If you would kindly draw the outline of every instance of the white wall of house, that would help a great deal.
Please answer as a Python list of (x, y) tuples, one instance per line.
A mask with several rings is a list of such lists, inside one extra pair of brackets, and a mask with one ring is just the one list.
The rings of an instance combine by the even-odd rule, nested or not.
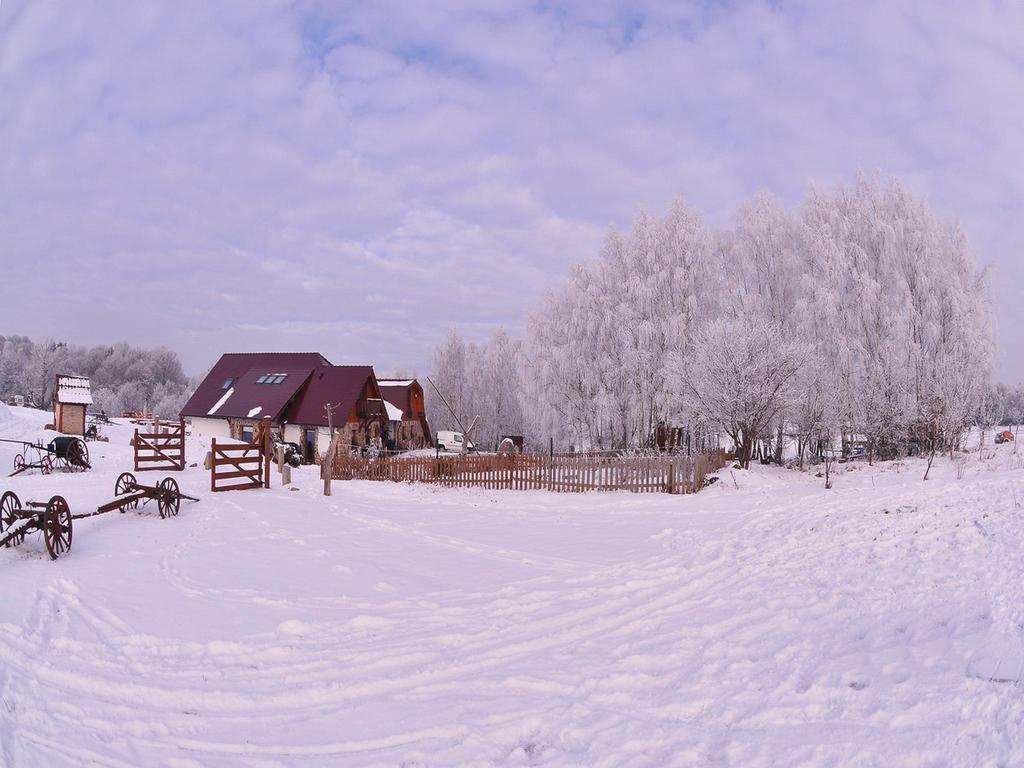
[(197, 437), (208, 440), (215, 437), (218, 439), (230, 439), (230, 429), (228, 420), (224, 419), (194, 417), (191, 419), (192, 425), (192, 434)]
[(329, 448), (330, 444), (330, 435), (327, 427), (307, 427), (302, 425), (286, 424), (284, 430), (284, 438), (286, 442), (293, 442), (304, 448), (304, 437), (307, 429), (316, 429), (317, 433), (317, 450), (320, 455), (325, 455)]

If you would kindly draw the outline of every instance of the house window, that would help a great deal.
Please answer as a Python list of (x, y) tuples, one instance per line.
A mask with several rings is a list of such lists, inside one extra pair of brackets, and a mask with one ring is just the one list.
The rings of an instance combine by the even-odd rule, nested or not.
[(225, 390), (229, 389), (232, 385), (234, 381), (233, 377), (225, 380), (220, 389)]
[(241, 430), (241, 437), (242, 441), (248, 443), (252, 443), (254, 438), (254, 427), (250, 426), (243, 426)]
[(265, 374), (261, 376), (256, 380), (255, 384), (280, 384), (287, 378), (287, 374), (279, 373), (272, 373), (270, 374)]

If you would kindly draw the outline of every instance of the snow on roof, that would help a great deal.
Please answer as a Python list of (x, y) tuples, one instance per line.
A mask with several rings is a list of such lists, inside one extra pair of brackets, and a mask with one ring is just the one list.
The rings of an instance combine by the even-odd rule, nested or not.
[(415, 381), (412, 379), (399, 380), (395, 379), (378, 379), (378, 384), (382, 386), (409, 386)]
[(388, 421), (401, 421), (403, 418), (403, 411), (393, 404), (385, 399), (384, 403), (387, 413)]
[[(297, 387), (303, 382), (296, 383), (300, 369), (305, 371), (306, 378), (312, 370), (329, 363), (320, 353), (227, 353), (222, 355), (211, 371), (200, 384), (181, 411), (182, 416), (205, 417), (227, 387), (236, 386), (236, 396), (232, 402), (231, 413), (220, 414), (221, 419), (227, 417), (244, 418), (246, 413), (258, 404), (264, 408), (264, 415), (276, 416), (277, 412), (269, 412), (284, 405), (275, 397), (293, 385)], [(297, 375), (287, 377), (283, 383), (278, 385), (273, 394), (263, 385), (255, 386), (256, 376), (272, 372), (291, 372)], [(292, 397), (293, 391), (287, 393), (286, 401)], [(250, 378), (249, 373), (257, 374)]]
[(216, 413), (231, 396), (234, 392), (234, 387), (230, 387), (208, 411), (206, 415), (211, 416), (216, 414)]
[(58, 403), (67, 404), (79, 404), (88, 405), (92, 404), (90, 380), (86, 377), (67, 375), (57, 375), (57, 385), (54, 397)]

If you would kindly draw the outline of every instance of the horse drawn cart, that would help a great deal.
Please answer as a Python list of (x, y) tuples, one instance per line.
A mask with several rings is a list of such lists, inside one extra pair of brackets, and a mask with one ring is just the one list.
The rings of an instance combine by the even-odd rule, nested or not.
[(72, 539), (72, 517), (68, 504), (62, 496), (54, 496), (47, 502), (28, 502), (23, 504), (15, 493), (7, 491), (0, 498), (0, 546), (17, 546), (23, 542), (28, 532), (35, 531), (42, 532), (45, 545), (51, 559), (55, 559), (70, 550)]
[(98, 507), (96, 511), (72, 515), (67, 501), (61, 496), (54, 496), (47, 502), (30, 501), (23, 504), (15, 492), (7, 491), (0, 498), (0, 547), (16, 546), (22, 543), (29, 532), (42, 531), (45, 547), (53, 560), (71, 549), (73, 520), (94, 516), (116, 510), (124, 513), (155, 499), (161, 519), (177, 516), (182, 498), (197, 502), (197, 498), (181, 493), (176, 481), (169, 476), (155, 486), (141, 485), (131, 473), (124, 472), (117, 478), (114, 491), (116, 499)]
[(40, 442), (34, 443), (16, 440), (1, 441), (23, 445), (23, 451), (16, 455), (14, 461), (14, 470), (10, 476), (14, 476), (30, 470), (37, 469), (43, 474), (49, 474), (56, 469), (62, 469), (69, 472), (85, 471), (91, 468), (87, 444), (80, 438), (72, 436), (58, 436), (45, 446)]
[(124, 472), (116, 479), (114, 491), (115, 499), (98, 507), (96, 512), (75, 516), (80, 517), (92, 516), (116, 510), (124, 513), (138, 507), (140, 502), (144, 505), (155, 499), (160, 517), (165, 518), (176, 516), (180, 508), (181, 498), (196, 502), (197, 498), (181, 493), (177, 483), (172, 477), (167, 477), (155, 486), (139, 484), (132, 473)]

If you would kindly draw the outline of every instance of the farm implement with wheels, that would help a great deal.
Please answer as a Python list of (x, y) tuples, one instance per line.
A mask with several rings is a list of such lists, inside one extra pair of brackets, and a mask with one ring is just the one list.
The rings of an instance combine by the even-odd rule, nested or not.
[(23, 445), (23, 451), (16, 455), (14, 461), (14, 470), (10, 476), (15, 476), (30, 470), (38, 470), (43, 474), (49, 474), (56, 469), (62, 469), (69, 472), (79, 472), (91, 469), (87, 444), (80, 438), (72, 436), (58, 436), (45, 446), (41, 442), (35, 443), (16, 440), (1, 441)]
[(7, 491), (0, 498), (0, 546), (16, 546), (22, 543), (30, 531), (42, 531), (45, 546), (52, 560), (70, 550), (72, 541), (72, 517), (68, 504), (62, 496), (54, 496), (47, 502), (28, 502), (23, 504), (15, 493)]
[(0, 546), (16, 546), (22, 543), (29, 532), (42, 531), (45, 546), (52, 560), (71, 550), (73, 520), (90, 517), (117, 510), (123, 513), (155, 499), (161, 519), (177, 516), (182, 498), (199, 502), (197, 498), (181, 493), (176, 481), (168, 476), (155, 486), (139, 485), (133, 474), (125, 472), (119, 476), (115, 484), (115, 499), (98, 507), (96, 511), (72, 515), (67, 502), (62, 496), (53, 496), (47, 503), (30, 501), (23, 504), (15, 493), (7, 490), (0, 498)]
[(87, 517), (117, 510), (123, 513), (138, 507), (140, 502), (144, 505), (155, 499), (160, 517), (165, 518), (176, 516), (180, 508), (180, 503), (183, 498), (198, 503), (198, 498), (181, 493), (177, 483), (172, 477), (166, 477), (156, 485), (143, 485), (138, 483), (136, 478), (132, 473), (124, 472), (116, 479), (114, 491), (115, 499), (98, 507), (96, 512), (80, 515), (75, 517)]

